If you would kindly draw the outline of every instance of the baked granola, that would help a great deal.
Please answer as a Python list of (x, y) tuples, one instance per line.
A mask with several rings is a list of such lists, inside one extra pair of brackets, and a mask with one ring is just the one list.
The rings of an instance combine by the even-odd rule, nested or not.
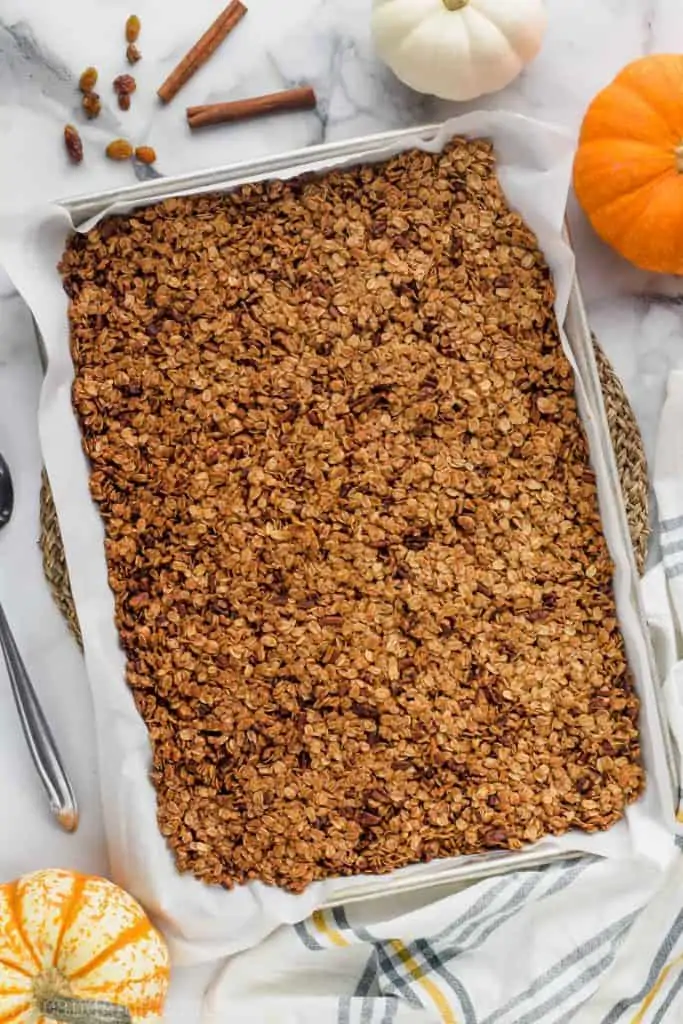
[(505, 202), (488, 142), (458, 140), (437, 156), (414, 150), (380, 164), (289, 181), (245, 185), (232, 193), (170, 200), (104, 223), (69, 242), (61, 266), (69, 307), (75, 376), (73, 398), (90, 464), (90, 489), (104, 521), (108, 570), (129, 685), (150, 734), (160, 827), (181, 871), (227, 887), (257, 879), (298, 893), (317, 878), (387, 871), (434, 858), (521, 847), (549, 834), (608, 828), (643, 791), (638, 712), (615, 611), (611, 560), (601, 527), (595, 481), (574, 397), (572, 372), (558, 338), (550, 273), (533, 234)]

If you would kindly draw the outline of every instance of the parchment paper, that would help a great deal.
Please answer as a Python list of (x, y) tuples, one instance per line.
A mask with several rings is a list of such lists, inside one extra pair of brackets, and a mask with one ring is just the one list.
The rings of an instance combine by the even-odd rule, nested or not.
[[(362, 892), (370, 879), (338, 879), (315, 884), (299, 897), (255, 883), (229, 891), (203, 885), (191, 876), (179, 876), (156, 823), (155, 795), (148, 777), (150, 752), (146, 730), (124, 680), (124, 658), (115, 631), (113, 599), (107, 583), (102, 524), (88, 491), (88, 470), (70, 398), (73, 370), (69, 352), (67, 301), (56, 267), (72, 225), (67, 212), (49, 205), (20, 220), (12, 217), (0, 221), (0, 259), (35, 317), (45, 343), (49, 365), (40, 404), (40, 436), (63, 536), (74, 597), (84, 639), (86, 661), (94, 700), (104, 812), (113, 877), (146, 904), (166, 932), (176, 964), (212, 960), (254, 945), (281, 923), (299, 921), (321, 904)], [(580, 832), (540, 842), (533, 851), (589, 851), (603, 856), (624, 857), (639, 853), (665, 866), (673, 852), (669, 830), (673, 812), (645, 637), (632, 597), (636, 583), (633, 566), (615, 506), (614, 481), (610, 479), (604, 439), (566, 336), (562, 338), (577, 375), (577, 394), (598, 479), (604, 527), (616, 566), (615, 583), (618, 610), (630, 661), (643, 705), (641, 724), (649, 785), (645, 795), (610, 832), (589, 836)], [(563, 325), (574, 272), (572, 253), (561, 236), (573, 149), (571, 138), (555, 128), (504, 112), (479, 112), (448, 121), (435, 141), (402, 140), (401, 146), (341, 160), (325, 166), (340, 166), (380, 160), (412, 145), (438, 152), (452, 135), (485, 136), (495, 141), (499, 176), (507, 197), (536, 233), (555, 278), (557, 321)], [(473, 858), (456, 858), (408, 868), (372, 882), (375, 892), (427, 878), (441, 881), (472, 863)], [(503, 869), (506, 855), (487, 856)], [(320, 162), (295, 171), (322, 169)]]

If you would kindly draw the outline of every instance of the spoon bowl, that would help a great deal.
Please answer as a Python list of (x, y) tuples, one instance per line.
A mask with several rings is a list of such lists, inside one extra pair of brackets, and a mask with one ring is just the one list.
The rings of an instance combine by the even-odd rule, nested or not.
[[(24, 735), (34, 764), (48, 796), (52, 813), (59, 824), (65, 831), (74, 832), (78, 824), (78, 811), (72, 787), (64, 768), (53, 736), (20, 654), (4, 611), (0, 603), (0, 647), (3, 653), (14, 699)], [(9, 523), (14, 509), (14, 493), (10, 470), (4, 458), (0, 454), (0, 530)]]
[(14, 494), (11, 476), (8, 465), (2, 455), (0, 455), (0, 529), (8, 523), (12, 515), (14, 504)]

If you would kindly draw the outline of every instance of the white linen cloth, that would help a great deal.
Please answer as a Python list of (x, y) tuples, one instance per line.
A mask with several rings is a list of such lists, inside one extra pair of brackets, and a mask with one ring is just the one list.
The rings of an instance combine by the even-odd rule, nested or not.
[[(207, 992), (201, 1024), (429, 1024), (676, 1024), (683, 1020), (683, 855), (675, 851), (668, 869), (647, 859), (619, 860), (583, 857), (480, 882), (458, 892), (425, 893), (320, 911), (299, 925), (280, 928), (259, 946), (229, 959)], [(683, 371), (670, 376), (653, 471), (662, 559), (643, 579), (641, 591), (663, 687), (679, 780), (683, 774)], [(678, 823), (683, 823), (679, 796)]]

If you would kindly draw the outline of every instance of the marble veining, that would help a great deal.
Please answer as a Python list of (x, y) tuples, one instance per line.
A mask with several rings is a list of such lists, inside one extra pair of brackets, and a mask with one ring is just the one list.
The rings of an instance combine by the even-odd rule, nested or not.
[[(156, 100), (155, 89), (223, 6), (224, 0), (195, 0), (183, 4), (164, 0), (66, 0), (54, 5), (41, 0), (0, 0), (0, 211), (22, 209), (52, 199), (133, 183), (137, 176), (180, 173), (322, 142), (435, 121), (465, 109), (416, 95), (401, 85), (374, 58), (369, 31), (370, 0), (247, 0), (250, 12), (235, 32), (167, 108)], [(5, 677), (0, 674), (0, 772), (6, 817), (13, 822), (11, 840), (0, 843), (0, 877), (8, 878), (36, 867), (62, 865), (106, 872), (107, 866), (97, 794), (97, 774), (91, 732), (91, 707), (82, 660), (52, 602), (43, 578), (37, 544), (40, 455), (36, 419), (41, 373), (29, 317), (4, 275), (0, 280), (0, 448), (12, 468), (16, 492), (15, 515), (0, 537), (0, 596), (75, 778), (83, 813), (81, 830), (74, 839), (55, 831), (22, 741)], [(645, 53), (683, 49), (683, 7), (680, 0), (547, 0), (550, 26), (542, 53), (513, 85), (479, 105), (502, 107), (556, 123), (576, 133), (587, 102), (625, 63)], [(626, 265), (596, 240), (574, 204), (570, 202), (570, 223), (591, 324), (628, 390), (651, 455), (669, 371), (683, 365), (681, 281), (642, 274)], [(189, 105), (255, 95), (307, 82), (316, 87), (318, 110), (189, 134), (183, 111)], [(141, 62), (132, 70), (139, 84), (129, 113), (119, 111), (110, 85), (115, 76), (127, 70), (123, 32), (126, 17), (134, 11), (141, 18)], [(119, 135), (156, 147), (159, 162), (152, 171), (131, 163), (115, 165), (103, 157), (107, 141)], [(80, 110), (77, 80), (90, 63), (99, 67), (103, 115), (87, 123)], [(190, 1023), (198, 1018), (201, 982), (181, 976), (167, 1020)], [(77, 124), (85, 142), (85, 161), (79, 168), (68, 165), (60, 137), (66, 122)]]

